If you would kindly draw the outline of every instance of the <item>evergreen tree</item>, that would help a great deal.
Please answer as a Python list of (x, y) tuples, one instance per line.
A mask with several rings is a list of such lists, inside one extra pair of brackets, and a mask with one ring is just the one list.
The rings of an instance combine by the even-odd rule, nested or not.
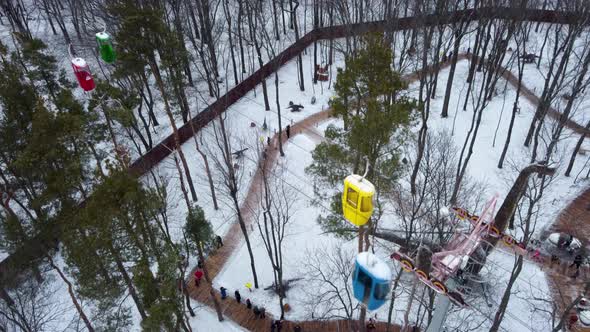
[(190, 240), (189, 242), (194, 249), (197, 245), (202, 244), (206, 251), (212, 246), (214, 238), (213, 237), (213, 231), (210, 222), (206, 219), (205, 214), (201, 207), (196, 205), (191, 209), (190, 209), (186, 219), (186, 223), (184, 227), (185, 232)]
[[(40, 228), (60, 219), (60, 213), (72, 209), (85, 194), (92, 180), (92, 172), (88, 160), (91, 155), (90, 147), (99, 144), (102, 140), (102, 126), (96, 116), (84, 111), (83, 107), (73, 96), (65, 79), (56, 79), (54, 59), (42, 53), (45, 46), (37, 41), (23, 43), (23, 52), (12, 54), (10, 61), (6, 56), (0, 65), (0, 104), (4, 114), (0, 122), (0, 160), (1, 166), (0, 183), (3, 190), (24, 213), (17, 215), (10, 211), (10, 204), (3, 204), (8, 216), (8, 221), (18, 219), (21, 225), (19, 239), (23, 240), (38, 232)], [(45, 99), (44, 93), (52, 90), (53, 98)]]
[(127, 293), (131, 296), (142, 318), (147, 318), (150, 308), (160, 300), (161, 286), (149, 267), (162, 257), (164, 239), (163, 230), (158, 227), (159, 223), (154, 222), (162, 203), (155, 191), (144, 187), (139, 181), (120, 166), (113, 164), (110, 170), (110, 176), (103, 178), (101, 183), (95, 187), (92, 197), (87, 201), (85, 208), (78, 213), (74, 226), (65, 233), (64, 240), (66, 258), (72, 273), (77, 280), (81, 294), (98, 302), (103, 309), (109, 309), (115, 314), (114, 307)]
[[(306, 170), (317, 181), (321, 183), (323, 188), (333, 188), (341, 183), (346, 176), (352, 173), (359, 174), (364, 173), (364, 157), (371, 166), (367, 177), (378, 189), (386, 190), (394, 183), (398, 176), (399, 148), (408, 134), (408, 127), (412, 121), (415, 103), (401, 94), (402, 90), (406, 88), (406, 83), (402, 81), (399, 74), (392, 69), (392, 53), (380, 34), (374, 34), (364, 38), (364, 47), (353, 56), (346, 59), (346, 68), (338, 73), (335, 85), (336, 96), (330, 102), (334, 114), (343, 120), (344, 128), (329, 126), (325, 133), (326, 141), (318, 145), (312, 153), (313, 162)], [(342, 226), (341, 192), (331, 195), (331, 213), (327, 216), (321, 216), (319, 222), (329, 231), (343, 235), (348, 232)], [(316, 193), (325, 200), (326, 194), (316, 189)]]
[[(158, 260), (158, 267), (157, 278), (158, 282), (159, 296), (155, 302), (148, 308), (149, 316), (141, 322), (142, 328), (146, 331), (165, 331), (169, 332), (184, 331), (189, 331), (184, 315), (182, 304), (183, 299), (179, 284), (184, 281), (179, 276), (177, 265), (178, 263), (178, 254), (173, 248), (169, 247), (163, 253)], [(150, 285), (144, 292), (150, 291)]]

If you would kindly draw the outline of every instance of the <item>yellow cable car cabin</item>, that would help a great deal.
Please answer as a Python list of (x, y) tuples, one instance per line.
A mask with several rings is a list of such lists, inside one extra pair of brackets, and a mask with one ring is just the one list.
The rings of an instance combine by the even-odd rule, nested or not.
[(360, 175), (353, 174), (346, 177), (344, 181), (344, 189), (342, 197), (343, 210), (344, 216), (348, 221), (357, 226), (361, 226), (367, 223), (372, 214), (373, 208), (373, 204), (372, 199), (375, 192), (374, 185)]

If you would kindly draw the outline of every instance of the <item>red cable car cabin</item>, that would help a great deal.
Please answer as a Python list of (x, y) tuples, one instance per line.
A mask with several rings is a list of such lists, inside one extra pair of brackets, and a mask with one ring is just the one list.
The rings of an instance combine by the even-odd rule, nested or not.
[(85, 92), (92, 91), (95, 87), (95, 83), (93, 79), (92, 75), (86, 62), (84, 59), (78, 57), (71, 59), (72, 66), (77, 79), (80, 86)]

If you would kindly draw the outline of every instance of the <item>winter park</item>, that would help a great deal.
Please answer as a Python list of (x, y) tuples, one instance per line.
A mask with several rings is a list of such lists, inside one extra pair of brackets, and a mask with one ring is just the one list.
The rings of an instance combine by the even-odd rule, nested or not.
[(590, 331), (590, 142), (590, 1), (564, 0), (0, 0), (0, 331), (296, 331), (427, 331)]

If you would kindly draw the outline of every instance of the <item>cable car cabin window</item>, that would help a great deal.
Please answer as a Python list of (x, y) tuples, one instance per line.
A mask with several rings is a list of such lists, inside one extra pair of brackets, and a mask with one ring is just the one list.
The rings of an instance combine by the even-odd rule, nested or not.
[(387, 283), (378, 283), (375, 288), (375, 292), (374, 295), (375, 299), (380, 300), (385, 300), (389, 292), (389, 284)]
[(360, 207), (361, 212), (370, 212), (372, 209), (372, 201), (371, 197), (362, 197), (361, 202), (361, 209)]
[(356, 208), (358, 203), (359, 197), (359, 193), (354, 190), (355, 189), (349, 188), (348, 189), (346, 199), (349, 204)]
[(365, 286), (365, 288), (370, 289), (372, 286), (372, 278), (361, 269), (359, 267), (358, 277), (357, 281)]

